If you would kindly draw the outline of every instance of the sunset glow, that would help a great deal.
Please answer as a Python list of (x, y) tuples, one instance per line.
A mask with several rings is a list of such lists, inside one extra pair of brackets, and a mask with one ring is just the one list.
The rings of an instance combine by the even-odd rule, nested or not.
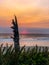
[(16, 15), (18, 19), (18, 23), (20, 27), (24, 26), (22, 27), (35, 28), (49, 28), (49, 0), (0, 0), (0, 26), (2, 27), (3, 26), (7, 27), (11, 25), (11, 21), (15, 13), (15, 15)]

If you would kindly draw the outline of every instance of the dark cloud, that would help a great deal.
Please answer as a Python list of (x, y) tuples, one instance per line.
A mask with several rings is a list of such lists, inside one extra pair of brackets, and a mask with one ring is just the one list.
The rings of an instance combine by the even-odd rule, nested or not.
[(25, 31), (32, 34), (33, 33), (37, 33), (35, 34), (39, 33), (44, 34), (49, 34), (49, 29), (47, 28), (48, 29), (40, 28), (20, 28), (19, 31), (21, 32)]

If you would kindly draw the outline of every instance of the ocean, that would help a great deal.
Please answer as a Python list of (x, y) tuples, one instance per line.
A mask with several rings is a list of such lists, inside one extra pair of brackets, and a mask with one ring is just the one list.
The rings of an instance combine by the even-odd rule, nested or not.
[[(49, 48), (49, 37), (47, 36), (34, 36), (30, 35), (32, 36), (28, 35), (23, 35), (21, 36), (20, 37), (20, 41), (19, 39), (20, 46), (25, 46), (23, 45), (28, 46), (37, 46), (35, 45), (42, 46), (48, 46)], [(1, 36), (3, 37), (0, 37), (0, 46), (2, 43), (5, 47), (6, 44), (11, 45), (13, 44), (14, 46), (14, 42), (12, 38), (5, 37)]]

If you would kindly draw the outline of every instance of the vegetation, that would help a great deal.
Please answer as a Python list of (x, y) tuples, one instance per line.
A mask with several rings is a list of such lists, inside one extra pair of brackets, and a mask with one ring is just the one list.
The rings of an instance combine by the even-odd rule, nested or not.
[(2, 44), (0, 47), (0, 65), (49, 65), (49, 52), (47, 47), (44, 48), (44, 46), (42, 52), (41, 50), (41, 46), (38, 50), (38, 46), (36, 46), (31, 49), (29, 48), (26, 50), (25, 46), (20, 49), (21, 50), (17, 52), (17, 50), (15, 53), (15, 48), (13, 48), (12, 44), (9, 48), (8, 45), (5, 47), (4, 48)]
[(15, 15), (15, 19), (12, 20), (12, 22), (13, 26), (11, 27), (13, 30), (13, 37), (14, 45), (14, 49), (12, 45), (9, 47), (8, 45), (5, 47), (4, 48), (2, 44), (0, 47), (0, 65), (49, 65), (49, 51), (47, 47), (45, 47), (41, 48), (41, 46), (39, 49), (37, 45), (31, 49), (30, 48), (26, 49), (28, 48), (25, 48), (25, 46), (20, 49), (19, 42), (19, 34), (18, 30), (17, 19)]
[(17, 50), (17, 53), (20, 49), (19, 42), (19, 34), (17, 21), (17, 17), (15, 16), (14, 15), (15, 19), (12, 20), (12, 22), (13, 26), (11, 27), (13, 30), (13, 39), (14, 43), (15, 53)]

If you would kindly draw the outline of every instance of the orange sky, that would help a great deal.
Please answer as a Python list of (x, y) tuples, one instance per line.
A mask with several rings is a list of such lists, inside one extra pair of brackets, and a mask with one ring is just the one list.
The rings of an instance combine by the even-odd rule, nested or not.
[(17, 16), (19, 25), (21, 28), (22, 26), (32, 28), (32, 27), (35, 28), (49, 28), (49, 0), (0, 0), (0, 26), (11, 26), (11, 19), (12, 19), (14, 14)]

